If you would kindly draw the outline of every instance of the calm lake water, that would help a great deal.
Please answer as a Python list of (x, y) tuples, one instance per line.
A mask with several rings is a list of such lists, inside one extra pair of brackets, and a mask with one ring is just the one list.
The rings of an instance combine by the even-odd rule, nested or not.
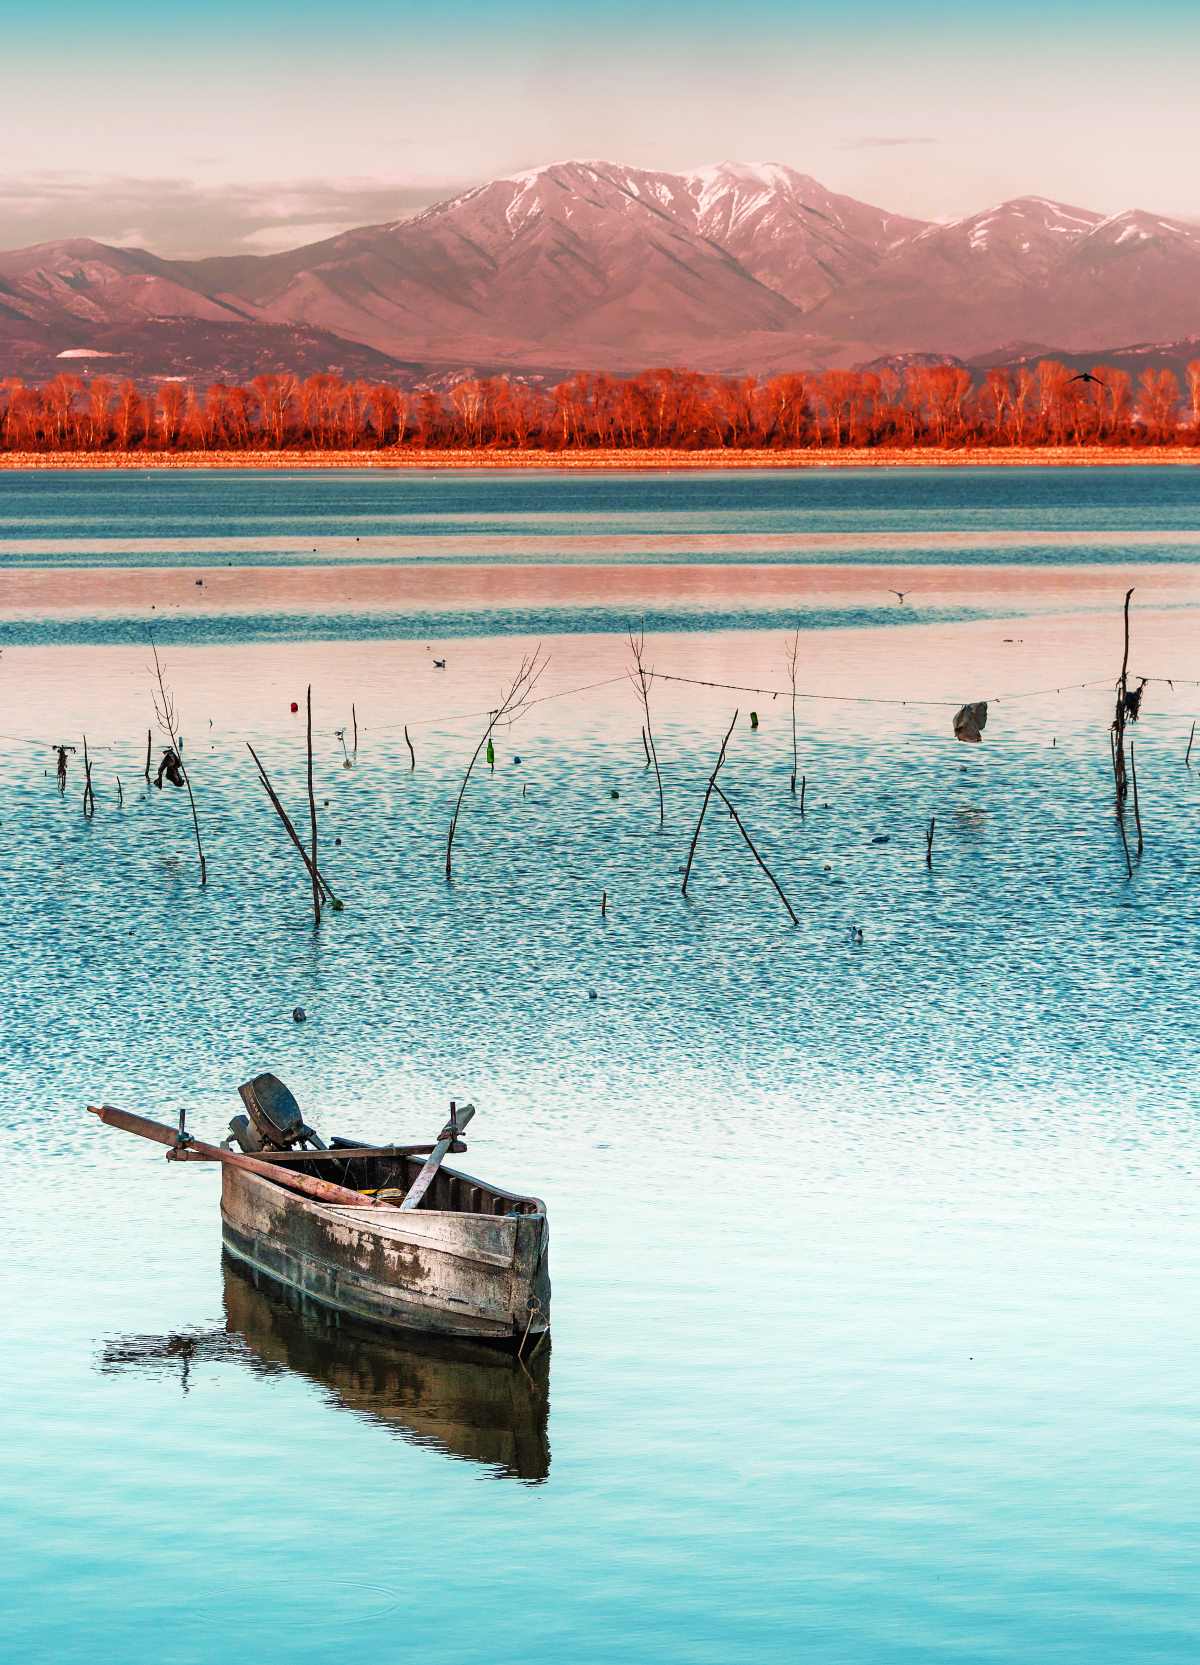
[[(0, 1378), (0, 1586), (7, 1651), (23, 1661), (314, 1662), (349, 1647), (385, 1659), (895, 1665), (929, 1661), (1131, 1665), (1194, 1660), (1200, 1631), (1200, 1262), (1196, 1058), (1200, 1032), (1200, 745), (1183, 761), (1200, 703), (1200, 478), (1185, 469), (730, 475), (0, 475), (0, 891), (6, 972), (0, 1027), (0, 1123), (14, 1157), (0, 1230), (5, 1368)], [(466, 1169), (549, 1202), (554, 1336), (527, 1373), (491, 1358), (385, 1345), (330, 1329), (221, 1263), (216, 1175), (97, 1125), (83, 1106), (104, 1099), (220, 1137), (248, 1075), (276, 1069), (323, 1134), (428, 1139), (454, 1096), (477, 1104)], [(304, 796), (303, 700), (313, 684), (324, 855), (347, 908), (313, 932), (301, 867), (255, 782), (249, 739), (298, 815)], [(1134, 738), (1146, 850), (1130, 882), (1112, 809), (1108, 727), (1125, 589), (1134, 586), (1132, 670), (1150, 680)], [(210, 886), (199, 889), (184, 796), (144, 784), (151, 638), (175, 695), (209, 851)], [(470, 784), (448, 887), (441, 858), (457, 785), (500, 688), (539, 639), (551, 658), (532, 707)], [(798, 913), (795, 927), (724, 814), (706, 821), (687, 900), (678, 888), (706, 777), (736, 707), (725, 786)], [(662, 833), (622, 633), (643, 618), (667, 814)], [(89, 738), (97, 813), (81, 815), (81, 750), (59, 797), (50, 746)], [(800, 627), (798, 749), (806, 805), (794, 798), (785, 636)], [(954, 707), (990, 699), (983, 746), (953, 740)]]

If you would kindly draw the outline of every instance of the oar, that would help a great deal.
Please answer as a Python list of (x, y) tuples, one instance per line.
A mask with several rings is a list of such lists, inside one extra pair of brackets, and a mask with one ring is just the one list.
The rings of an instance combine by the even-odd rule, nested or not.
[(475, 1113), (475, 1107), (469, 1104), (458, 1109), (452, 1101), (450, 1119), (439, 1135), (437, 1143), (399, 1206), (401, 1210), (415, 1209), (421, 1201), (437, 1173), (444, 1158)]
[(107, 1124), (158, 1143), (257, 1174), (323, 1202), (360, 1208), (384, 1206), (358, 1192), (325, 1180), (304, 1175), (253, 1157), (208, 1144), (189, 1135), (181, 1135), (179, 1129), (108, 1105), (87, 1107)]

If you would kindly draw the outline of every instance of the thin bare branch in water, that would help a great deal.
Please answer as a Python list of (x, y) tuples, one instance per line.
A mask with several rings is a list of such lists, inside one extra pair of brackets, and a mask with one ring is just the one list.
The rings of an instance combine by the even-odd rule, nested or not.
[(1142, 857), (1144, 848), (1144, 841), (1141, 817), (1135, 756), (1135, 745), (1131, 740), (1129, 749), (1131, 782), (1132, 786), (1134, 815), (1137, 834), (1137, 854), (1139, 861)]
[(762, 857), (741, 820), (735, 808), (719, 786), (714, 783), (713, 790), (725, 805), (759, 866), (771, 881), (786, 909), (794, 925), (798, 925), (799, 921), (787, 897), (775, 876)]
[(717, 774), (725, 761), (727, 747), (738, 718), (739, 711), (735, 709), (731, 722), (722, 742), (718, 758), (709, 779), (705, 795), (690, 847), (680, 892), (686, 896), (688, 883), (702, 826), (715, 786)]
[(665, 807), (663, 789), (651, 719), (649, 696), (650, 684), (653, 678), (653, 670), (646, 666), (644, 656), (644, 627), (635, 634), (631, 629), (628, 635), (629, 646), (633, 659), (633, 667), (628, 674), (641, 703), (644, 715), (644, 741), (648, 739), (650, 757), (655, 771), (660, 807), (660, 831), (665, 825)]
[(179, 766), (189, 800), (199, 861), (200, 883), (203, 888), (207, 882), (207, 865), (202, 840), (199, 819), (189, 771), (183, 759), (182, 743), (179, 737), (177, 713), (173, 696), (165, 684), (164, 675), (156, 644), (151, 640), (156, 688), (153, 696), (156, 716), (160, 727), (167, 735)]
[(789, 675), (791, 700), (791, 725), (793, 760), (793, 766), (790, 779), (791, 794), (796, 795), (798, 770), (798, 755), (796, 717), (797, 687), (797, 669), (799, 645), (799, 632), (798, 627), (786, 643), (786, 661)]
[(83, 761), (85, 776), (85, 780), (83, 796), (83, 813), (86, 818), (93, 818), (95, 810), (95, 802), (92, 781), (92, 766), (90, 760), (86, 735), (84, 735), (82, 744), (83, 748)]
[(1114, 779), (1117, 814), (1121, 815), (1127, 794), (1127, 777), (1124, 741), (1127, 713), (1128, 679), (1128, 666), (1130, 643), (1130, 602), (1134, 589), (1130, 588), (1124, 597), (1124, 643), (1122, 664), (1116, 687), (1116, 703), (1112, 731), (1114, 739), (1113, 748)]
[(257, 767), (261, 781), (270, 801), (294, 846), (300, 855), (310, 876), (314, 876), (320, 885), (324, 898), (338, 909), (341, 905), (324, 875), (313, 865), (311, 858), (287, 812), (277, 794), (261, 760), (251, 744), (247, 741), (247, 747)]
[(307, 785), (310, 813), (311, 843), (311, 867), (314, 925), (319, 927), (321, 920), (321, 888), (318, 877), (318, 822), (314, 786), (311, 685), (308, 685), (306, 696), (307, 780)]
[(415, 771), (415, 753), (406, 723), (404, 726), (404, 735), (410, 754), (410, 772)]
[(448, 881), (452, 878), (452, 852), (454, 839), (466, 791), (477, 760), (488, 744), (495, 729), (500, 725), (511, 726), (525, 713), (532, 701), (532, 695), (549, 662), (538, 644), (531, 655), (524, 657), (514, 678), (503, 693), (498, 707), (494, 710), (466, 768), (448, 831), (445, 858), (445, 875)]

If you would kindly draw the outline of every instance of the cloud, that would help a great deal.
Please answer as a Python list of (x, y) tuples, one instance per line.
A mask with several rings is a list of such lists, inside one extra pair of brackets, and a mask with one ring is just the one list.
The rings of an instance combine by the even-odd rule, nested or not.
[(845, 150), (904, 147), (905, 146), (923, 146), (937, 144), (938, 140), (932, 137), (916, 136), (885, 136), (865, 136), (841, 142), (837, 148)]
[(150, 179), (63, 172), (41, 172), (23, 178), (0, 179), (0, 250), (67, 238), (86, 237), (121, 246), (142, 245), (163, 256), (191, 258), (214, 254), (278, 251), (318, 240), (355, 226), (402, 219), (475, 183), (471, 180), (421, 186), (375, 179), (300, 180), (205, 186), (184, 178)]

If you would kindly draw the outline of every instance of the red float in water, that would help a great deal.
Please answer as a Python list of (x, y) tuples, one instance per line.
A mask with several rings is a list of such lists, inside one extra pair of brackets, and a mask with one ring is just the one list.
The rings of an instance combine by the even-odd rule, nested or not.
[(297, 713), (299, 709), (298, 703), (294, 701), (290, 703), (290, 711), (293, 713)]

